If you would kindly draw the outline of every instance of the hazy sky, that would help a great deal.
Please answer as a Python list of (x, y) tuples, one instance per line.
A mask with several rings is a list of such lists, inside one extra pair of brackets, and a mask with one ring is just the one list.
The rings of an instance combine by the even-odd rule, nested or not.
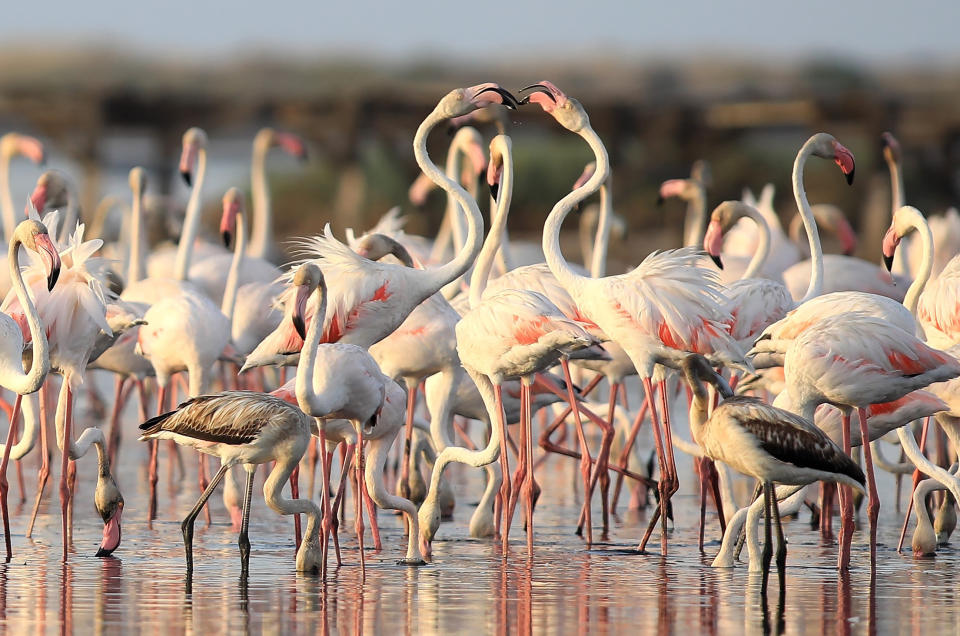
[(47, 0), (43, 3), (7, 2), (0, 20), (0, 44), (13, 42), (41, 47), (64, 42), (108, 43), (116, 38), (155, 54), (225, 56), (262, 49), (299, 54), (342, 52), (393, 58), (424, 53), (447, 54), (478, 59), (516, 55), (573, 56), (583, 52), (606, 52), (637, 57), (653, 54), (672, 56), (708, 51), (781, 58), (836, 53), (852, 55), (859, 61), (959, 60), (960, 1), (954, 0), (791, 0), (706, 0), (641, 2), (637, 0), (553, 0), (473, 0), (469, 2), (392, 0), (385, 1), (197, 0)]

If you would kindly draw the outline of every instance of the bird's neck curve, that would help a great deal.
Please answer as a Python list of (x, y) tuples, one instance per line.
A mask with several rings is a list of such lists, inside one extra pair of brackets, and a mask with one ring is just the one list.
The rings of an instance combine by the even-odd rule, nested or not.
[(814, 143), (814, 138), (810, 138), (803, 146), (796, 157), (792, 174), (792, 182), (795, 199), (807, 234), (811, 257), (811, 278), (806, 292), (799, 304), (820, 295), (823, 289), (823, 255), (817, 226), (808, 202), (803, 183), (803, 175), (805, 163), (813, 151)]
[(687, 246), (700, 248), (703, 243), (704, 237), (706, 233), (707, 217), (706, 196), (705, 189), (700, 181), (695, 179), (691, 179), (694, 185), (694, 195), (688, 200), (687, 215), (687, 219), (692, 219), (690, 223), (690, 231), (687, 237)]
[(13, 361), (13, 369), (8, 377), (0, 378), (0, 384), (19, 394), (30, 394), (39, 389), (50, 369), (49, 346), (45, 330), (35, 305), (25, 286), (18, 260), (18, 254), (21, 240), (14, 234), (9, 244), (8, 261), (10, 276), (15, 293), (24, 311), (33, 343), (33, 354), (29, 372), (23, 373), (20, 361)]
[(934, 247), (932, 233), (923, 215), (915, 208), (911, 206), (905, 206), (898, 210), (899, 214), (909, 214), (909, 222), (919, 235), (921, 243), (922, 253), (920, 268), (915, 278), (909, 287), (903, 302), (906, 308), (915, 316), (919, 298), (931, 276), (934, 257)]
[(129, 237), (130, 247), (128, 259), (127, 278), (126, 285), (130, 286), (142, 279), (145, 267), (144, 260), (142, 222), (142, 192), (138, 184), (134, 189), (131, 211), (131, 220)]
[(180, 239), (176, 258), (174, 278), (183, 281), (187, 280), (189, 272), (194, 244), (199, 230), (200, 216), (200, 202), (205, 173), (207, 157), (205, 148), (201, 148), (198, 153), (196, 177), (189, 200)]
[(238, 212), (236, 218), (236, 239), (233, 256), (227, 278), (221, 306), (221, 311), (232, 325), (239, 283), (240, 270), (247, 244), (246, 236), (245, 221), (243, 212)]
[(314, 390), (314, 367), (318, 353), (322, 328), (324, 323), (327, 303), (326, 297), (327, 293), (325, 281), (321, 283), (316, 291), (311, 295), (310, 304), (315, 310), (306, 333), (298, 364), (295, 387), (298, 404), (301, 410), (310, 415), (325, 415), (320, 399)]
[(2, 219), (4, 234), (8, 240), (13, 237), (16, 225), (15, 216), (15, 211), (10, 184), (10, 170), (11, 154), (9, 150), (4, 149), (0, 154), (0, 205), (2, 205)]
[(609, 176), (609, 162), (606, 149), (596, 132), (587, 123), (577, 132), (588, 144), (595, 154), (596, 168), (593, 175), (580, 187), (569, 193), (555, 204), (544, 225), (542, 245), (547, 264), (560, 283), (568, 290), (584, 282), (586, 278), (576, 273), (565, 260), (560, 250), (559, 236), (562, 223), (573, 207), (598, 190), (600, 186)]
[(612, 172), (600, 186), (600, 207), (598, 225), (591, 256), (591, 261), (589, 265), (591, 277), (596, 278), (602, 278), (605, 274), (609, 240), (610, 228), (612, 220)]
[(265, 170), (266, 156), (269, 148), (267, 144), (257, 143), (255, 138), (251, 164), (251, 195), (253, 208), (251, 232), (248, 250), (250, 257), (267, 259), (267, 251), (273, 240), (272, 203)]
[(764, 265), (769, 255), (770, 251), (771, 236), (770, 229), (764, 217), (752, 206), (748, 208), (746, 215), (753, 220), (757, 227), (759, 238), (757, 248), (741, 278), (745, 279), (757, 277), (761, 269)]
[(508, 144), (502, 143), (500, 149), (502, 164), (501, 182), (498, 192), (499, 197), (487, 235), (476, 261), (470, 281), (469, 296), (470, 307), (474, 308), (481, 302), (482, 294), (484, 290), (507, 224), (510, 203), (512, 199), (513, 179), (513, 168), (512, 153)]

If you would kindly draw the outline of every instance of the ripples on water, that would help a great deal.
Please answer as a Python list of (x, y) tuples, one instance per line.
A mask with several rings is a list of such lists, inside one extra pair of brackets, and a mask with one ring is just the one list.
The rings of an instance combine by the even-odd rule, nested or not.
[[(191, 592), (187, 591), (179, 523), (197, 497), (194, 455), (183, 454), (189, 477), (181, 484), (169, 485), (164, 444), (161, 448), (160, 517), (150, 530), (146, 524), (146, 448), (133, 440), (134, 420), (129, 417), (118, 478), (125, 497), (123, 541), (114, 558), (95, 559), (102, 524), (91, 506), (95, 457), (80, 460), (73, 549), (69, 565), (60, 564), (60, 516), (55, 494), (46, 498), (32, 541), (23, 537), (30, 506), (18, 503), (19, 491), (11, 471), (14, 562), (0, 568), (0, 622), (12, 633), (279, 633), (598, 633), (764, 633), (764, 621), (758, 576), (749, 575), (744, 564), (730, 571), (708, 567), (719, 537), (715, 516), (709, 517), (707, 557), (700, 557), (696, 545), (696, 499), (689, 460), (682, 458), (683, 489), (674, 500), (678, 523), (670, 538), (669, 558), (631, 553), (647, 523), (645, 514), (621, 512), (608, 540), (588, 551), (573, 531), (580, 498), (571, 485), (577, 469), (572, 460), (553, 458), (537, 474), (545, 490), (535, 515), (535, 559), (527, 561), (521, 522), (514, 523), (515, 542), (506, 562), (497, 544), (467, 537), (467, 521), (482, 488), (480, 472), (453, 467), (448, 472), (460, 497), (453, 522), (441, 525), (431, 565), (418, 569), (395, 565), (405, 546), (399, 517), (380, 513), (384, 552), (368, 551), (366, 580), (362, 582), (351, 521), (342, 533), (344, 567), (331, 570), (327, 580), (295, 574), (292, 519), (278, 517), (263, 504), (259, 482), (251, 517), (252, 552), (249, 581), (241, 581), (238, 549), (219, 495), (211, 497), (214, 524), (206, 529), (200, 516), (194, 543), (195, 567)], [(865, 533), (855, 534), (851, 575), (840, 578), (835, 569), (836, 543), (824, 544), (809, 526), (807, 511), (784, 524), (790, 542), (785, 599), (778, 599), (775, 573), (771, 576), (767, 624), (776, 631), (779, 612), (787, 633), (891, 633), (943, 634), (956, 632), (960, 614), (955, 597), (957, 554), (947, 547), (935, 559), (919, 561), (895, 553), (899, 518), (889, 495), (881, 512), (879, 566), (871, 583)], [(31, 504), (36, 475), (32, 457), (24, 470)], [(882, 476), (881, 492), (892, 493), (892, 478)]]

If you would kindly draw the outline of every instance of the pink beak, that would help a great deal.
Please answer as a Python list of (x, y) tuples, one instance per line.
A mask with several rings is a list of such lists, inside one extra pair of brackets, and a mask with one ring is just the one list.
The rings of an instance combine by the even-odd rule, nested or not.
[(843, 174), (844, 174), (849, 186), (853, 183), (855, 171), (855, 162), (853, 154), (846, 148), (838, 142), (835, 145), (835, 162), (840, 167)]
[(220, 225), (220, 231), (224, 241), (224, 246), (229, 247), (231, 238), (236, 231), (237, 218), (240, 206), (238, 200), (232, 199), (225, 202)]
[(295, 329), (302, 340), (306, 339), (306, 307), (310, 289), (305, 285), (299, 285), (297, 290), (292, 318)]
[(45, 153), (43, 145), (40, 141), (35, 138), (27, 136), (20, 136), (19, 143), (19, 152), (23, 155), (27, 157), (36, 164), (41, 166), (45, 161)]
[(183, 148), (179, 165), (180, 172), (184, 180), (188, 186), (192, 186), (192, 174), (196, 161), (198, 153), (198, 147), (194, 144), (189, 144)]
[[(38, 213), (42, 213), (45, 207), (47, 196), (47, 183), (37, 183), (33, 192), (30, 197), (31, 204)], [(29, 216), (29, 209), (27, 212), (27, 216)]]
[(123, 503), (120, 503), (115, 514), (104, 526), (101, 545), (96, 555), (98, 557), (106, 557), (116, 550), (120, 543), (122, 538), (121, 519), (123, 508)]
[(890, 227), (885, 234), (882, 243), (882, 253), (884, 263), (888, 271), (892, 271), (892, 267), (896, 248), (900, 242), (900, 238), (896, 233), (893, 227)]
[(307, 161), (307, 156), (306, 145), (300, 137), (289, 133), (279, 133), (274, 133), (274, 142), (286, 152), (295, 158), (301, 161)]
[(704, 248), (720, 270), (724, 269), (720, 255), (722, 250), (723, 238), (723, 232), (719, 221), (712, 219), (704, 237)]
[(48, 234), (37, 234), (35, 240), (39, 255), (44, 263), (47, 273), (47, 281), (48, 291), (52, 290), (59, 276), (61, 265), (61, 260), (59, 254)]

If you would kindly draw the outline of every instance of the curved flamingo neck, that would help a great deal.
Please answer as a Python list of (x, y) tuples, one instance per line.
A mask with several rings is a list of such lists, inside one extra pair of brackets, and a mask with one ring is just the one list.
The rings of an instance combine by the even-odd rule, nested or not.
[(919, 298), (931, 276), (934, 257), (934, 247), (932, 233), (923, 215), (914, 206), (903, 206), (896, 213), (908, 215), (908, 223), (920, 236), (922, 255), (920, 268), (915, 278), (908, 289), (904, 299), (903, 304), (912, 314), (916, 313)]
[[(314, 390), (314, 366), (316, 362), (324, 318), (326, 313), (327, 295), (326, 282), (322, 281), (317, 289), (311, 296), (310, 307), (314, 309), (310, 323), (307, 329), (298, 364), (295, 384), (295, 388), (298, 404), (301, 410), (310, 415), (325, 413), (319, 396)], [(306, 315), (312, 315), (308, 308)]]
[(232, 325), (239, 282), (240, 270), (247, 245), (245, 223), (243, 212), (238, 212), (236, 219), (236, 239), (233, 256), (227, 278), (220, 311), (225, 315)]
[(0, 155), (0, 205), (2, 205), (2, 219), (4, 234), (8, 239), (13, 237), (16, 225), (15, 216), (15, 211), (10, 184), (10, 173), (11, 153), (5, 149)]
[[(892, 158), (887, 161), (891, 180), (891, 221), (894, 214), (905, 205), (905, 194), (902, 170), (899, 160)], [(895, 255), (895, 262), (901, 271), (906, 272), (916, 279), (919, 273), (915, 274), (911, 270), (911, 253), (913, 249), (912, 239), (905, 237)]]
[(266, 175), (266, 156), (269, 149), (269, 144), (259, 143), (255, 138), (251, 166), (251, 194), (253, 207), (251, 231), (248, 250), (250, 256), (256, 258), (267, 258), (267, 252), (273, 240), (272, 202)]
[(740, 279), (756, 278), (766, 261), (770, 252), (771, 236), (770, 229), (764, 217), (754, 207), (750, 206), (747, 210), (745, 215), (752, 219), (757, 226), (759, 237), (757, 248), (747, 268)]
[[(451, 142), (445, 162), (445, 173), (447, 177), (455, 181), (460, 178), (463, 157), (471, 162), (475, 172), (479, 170), (480, 166), (473, 165), (473, 161), (467, 150), (470, 143), (480, 144), (480, 135), (474, 128), (466, 126), (459, 129)], [(464, 243), (464, 221), (462, 207), (448, 191), (446, 210), (445, 214), (449, 221), (451, 228), (454, 252), (462, 251)], [(466, 190), (471, 199), (476, 200), (477, 193), (475, 180), (470, 180)]]
[(609, 176), (609, 162), (606, 149), (599, 137), (587, 123), (577, 134), (583, 137), (595, 154), (596, 168), (593, 175), (580, 187), (569, 193), (556, 203), (545, 222), (542, 243), (544, 254), (549, 267), (560, 283), (569, 290), (588, 279), (576, 273), (563, 256), (560, 249), (559, 235), (562, 223), (573, 207), (598, 190), (600, 186)]
[(600, 208), (597, 232), (594, 241), (591, 258), (590, 266), (591, 278), (602, 278), (605, 274), (609, 241), (610, 227), (612, 220), (612, 172), (600, 186)]
[(480, 304), (483, 293), (506, 227), (510, 204), (512, 199), (513, 179), (513, 170), (512, 151), (509, 142), (498, 136), (494, 141), (502, 159), (502, 173), (497, 204), (487, 235), (476, 261), (470, 281), (469, 300), (471, 309)]
[(799, 302), (802, 303), (822, 294), (824, 269), (822, 249), (816, 223), (806, 195), (803, 183), (803, 174), (805, 163), (814, 150), (814, 138), (810, 138), (804, 145), (798, 153), (794, 165), (792, 175), (792, 182), (795, 199), (807, 234), (811, 257), (811, 278), (806, 293)]
[(480, 251), (483, 237), (483, 223), (477, 203), (455, 180), (449, 178), (433, 163), (427, 152), (426, 141), (430, 131), (447, 117), (434, 110), (419, 126), (413, 144), (416, 161), (423, 172), (457, 202), (467, 214), (467, 235), (465, 244), (447, 264), (424, 271), (430, 285), (435, 291), (457, 279), (466, 272)]
[(129, 233), (130, 246), (128, 259), (127, 278), (126, 284), (128, 286), (141, 280), (145, 271), (142, 224), (142, 192), (138, 184), (134, 189), (131, 212), (131, 221)]
[(200, 148), (198, 152), (196, 177), (194, 185), (189, 199), (183, 227), (177, 251), (174, 274), (175, 279), (183, 281), (187, 280), (191, 262), (194, 243), (198, 235), (200, 219), (200, 201), (207, 159), (206, 148)]
[(19, 394), (30, 394), (39, 389), (50, 369), (49, 345), (44, 328), (37, 310), (25, 286), (18, 260), (18, 253), (21, 242), (15, 233), (10, 241), (8, 255), (8, 266), (13, 287), (16, 295), (24, 311), (33, 343), (33, 353), (30, 371), (23, 373), (21, 359), (4, 361), (3, 370), (0, 380), (0, 385)]

